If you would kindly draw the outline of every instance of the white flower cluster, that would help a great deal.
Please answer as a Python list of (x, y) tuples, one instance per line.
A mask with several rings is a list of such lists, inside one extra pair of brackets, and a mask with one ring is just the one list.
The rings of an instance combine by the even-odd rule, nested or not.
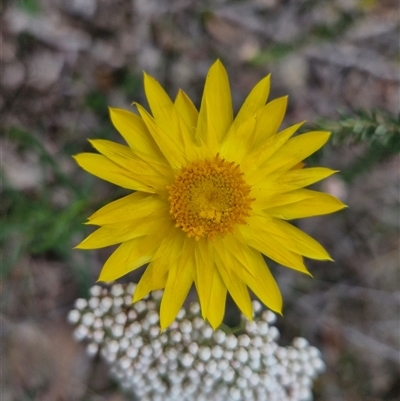
[(162, 291), (154, 292), (145, 299), (132, 305), (132, 297), (136, 284), (123, 285), (115, 284), (108, 289), (97, 286), (92, 287), (90, 300), (78, 299), (68, 317), (70, 323), (76, 325), (74, 335), (77, 341), (87, 340), (87, 353), (92, 356), (99, 352), (111, 368), (111, 375), (124, 389), (133, 393), (142, 401), (243, 401), (311, 401), (313, 379), (325, 368), (319, 350), (302, 338), (295, 338), (289, 347), (278, 346), (279, 331), (273, 324), (277, 318), (271, 311), (263, 310), (259, 301), (253, 301), (255, 316), (254, 321), (243, 320), (243, 327), (238, 335), (228, 334), (220, 329), (215, 331), (200, 316), (199, 303), (192, 303), (188, 310), (182, 309), (169, 328), (160, 333), (158, 309)]

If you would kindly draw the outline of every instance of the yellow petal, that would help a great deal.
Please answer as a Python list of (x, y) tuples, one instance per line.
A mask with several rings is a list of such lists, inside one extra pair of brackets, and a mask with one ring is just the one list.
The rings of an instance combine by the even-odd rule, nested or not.
[(181, 252), (181, 248), (179, 246), (175, 246), (176, 241), (182, 242), (182, 233), (176, 227), (172, 227), (168, 233), (166, 234), (158, 249), (153, 257), (151, 262), (145, 271), (138, 284), (133, 297), (133, 302), (137, 302), (152, 291), (164, 288), (166, 284), (168, 276), (168, 272), (172, 264), (176, 262), (180, 256)]
[(160, 325), (162, 330), (169, 326), (174, 320), (188, 294), (194, 280), (195, 274), (195, 264), (193, 250), (193, 240), (185, 236), (182, 241), (177, 241), (171, 246), (179, 247), (182, 253), (179, 259), (175, 261), (171, 261), (166, 284), (160, 307)]
[(194, 249), (195, 254), (196, 274), (195, 282), (201, 308), (202, 315), (204, 319), (206, 318), (210, 300), (215, 267), (214, 264), (214, 256), (213, 249), (209, 241), (203, 238), (196, 242)]
[(330, 133), (325, 131), (315, 131), (299, 135), (287, 141), (283, 146), (264, 162), (260, 169), (260, 173), (264, 174), (264, 176), (272, 172), (281, 171), (287, 171), (302, 161), (322, 147), (327, 141), (329, 139)]
[(94, 148), (115, 163), (129, 171), (136, 181), (141, 182), (158, 191), (164, 192), (166, 185), (173, 180), (173, 171), (167, 166), (154, 163), (149, 163), (142, 160), (133, 154), (132, 150), (128, 147), (117, 143), (105, 140), (90, 140), (90, 142)]
[(185, 156), (183, 151), (182, 144), (173, 137), (169, 136), (164, 130), (164, 129), (158, 126), (154, 120), (150, 115), (140, 104), (135, 104), (138, 110), (146, 125), (155, 141), (156, 141), (158, 146), (172, 168), (178, 169), (185, 164)]
[(283, 184), (288, 184), (295, 187), (305, 187), (315, 183), (328, 177), (337, 172), (337, 170), (333, 170), (328, 168), (318, 167), (311, 167), (313, 168), (297, 169), (291, 170), (279, 175), (276, 179), (277, 182)]
[(152, 159), (160, 162), (167, 163), (166, 161), (141, 118), (135, 114), (126, 110), (114, 108), (109, 108), (110, 116), (112, 123), (135, 153), (147, 155)]
[(174, 105), (172, 101), (160, 84), (152, 77), (144, 72), (144, 84), (146, 96), (148, 102), (154, 119), (158, 126), (162, 127), (163, 129), (174, 142), (182, 144), (182, 139), (180, 130)]
[(253, 144), (254, 137), (254, 133), (257, 122), (257, 115), (255, 114), (249, 119), (245, 122), (239, 126), (231, 125), (227, 135), (222, 143), (220, 152), (221, 156), (227, 160), (232, 161), (236, 163), (241, 163), (243, 159), (249, 152)]
[(264, 106), (267, 100), (269, 94), (270, 88), (270, 74), (256, 84), (249, 94), (239, 111), (233, 123), (237, 128), (244, 123), (249, 119), (260, 109)]
[(328, 260), (332, 261), (332, 259), (324, 248), (318, 242), (302, 231), (289, 223), (280, 219), (270, 218), (266, 218), (265, 221), (266, 228), (265, 229), (270, 235), (275, 237), (284, 246), (291, 251), (309, 258), (319, 260)]
[(242, 225), (237, 228), (243, 237), (245, 243), (281, 265), (294, 269), (306, 274), (310, 274), (303, 263), (303, 258), (297, 253), (293, 252), (285, 246), (287, 244), (282, 242), (280, 237), (276, 237), (268, 230), (267, 225), (270, 220), (259, 216), (253, 216), (247, 219), (248, 225)]
[(218, 241), (215, 245), (216, 255), (216, 264), (219, 273), (228, 291), (239, 308), (246, 317), (251, 320), (253, 314), (251, 301), (247, 287), (240, 275), (240, 271), (241, 267), (237, 260), (227, 251), (223, 245), (222, 241)]
[(240, 242), (238, 239), (233, 236), (227, 236), (224, 240), (225, 246), (238, 261), (243, 266), (240, 275), (243, 280), (251, 289), (255, 294), (264, 304), (277, 313), (281, 313), (282, 305), (282, 297), (278, 286), (260, 252), (257, 251)]
[(247, 154), (243, 160), (241, 165), (244, 172), (249, 174), (250, 181), (246, 181), (250, 184), (256, 182), (260, 179), (265, 177), (267, 175), (262, 172), (260, 167), (285, 144), (289, 139), (299, 128), (304, 123), (299, 123), (285, 129), (277, 134), (268, 138), (257, 148)]
[(170, 224), (171, 220), (170, 216), (163, 210), (161, 210), (143, 218), (110, 224), (101, 227), (91, 234), (74, 248), (83, 249), (97, 249), (117, 244), (139, 237), (153, 233), (163, 224)]
[[(269, 215), (275, 217), (288, 220), (323, 215), (335, 212), (347, 207), (339, 200), (331, 195), (319, 192), (304, 189), (300, 191), (295, 191), (296, 196), (304, 196), (304, 198), (287, 204), (276, 205), (266, 203), (266, 208), (264, 208), (264, 212)], [(292, 198), (294, 201), (295, 197)]]
[(183, 90), (179, 90), (174, 103), (176, 108), (183, 119), (193, 132), (193, 138), (195, 134), (198, 118), (198, 112), (196, 108), (190, 99)]
[(218, 269), (214, 268), (213, 273), (213, 277), (211, 289), (210, 293), (210, 297), (209, 306), (207, 312), (206, 317), (210, 324), (215, 330), (222, 322), (224, 316), (225, 310), (226, 299), (227, 289), (218, 271)]
[(146, 268), (135, 290), (132, 301), (134, 303), (141, 300), (151, 292), (165, 288), (168, 276), (168, 272), (169, 266), (165, 263), (161, 263), (160, 260), (153, 260)]
[[(263, 194), (259, 194), (258, 196), (252, 204), (252, 209), (254, 214), (259, 215), (261, 210), (270, 209), (283, 206), (288, 205), (313, 197), (314, 195), (306, 190), (301, 189), (291, 192), (281, 193), (267, 194), (267, 196), (260, 196)], [(256, 196), (251, 192), (252, 197)], [(262, 212), (261, 215), (265, 215)]]
[(197, 135), (202, 138), (214, 155), (219, 151), (219, 145), (226, 134), (233, 120), (232, 105), (230, 89), (227, 73), (221, 62), (218, 60), (210, 67), (206, 80), (198, 120), (197, 131)]
[(156, 189), (141, 181), (136, 180), (131, 171), (128, 170), (113, 162), (105, 156), (91, 153), (83, 153), (73, 156), (80, 167), (92, 174), (104, 180), (124, 188), (151, 193), (155, 193)]
[(141, 237), (130, 240), (123, 243), (113, 252), (104, 265), (99, 276), (98, 281), (105, 281), (103, 282), (113, 281), (133, 271), (147, 263), (149, 263), (154, 255), (159, 245), (154, 243), (154, 238), (146, 237)]
[(260, 111), (259, 116), (257, 120), (257, 125), (255, 129), (254, 138), (254, 148), (258, 148), (266, 139), (277, 133), (280, 126), (283, 120), (286, 111), (288, 98), (289, 97), (285, 96), (274, 100), (265, 105)]
[(268, 175), (264, 178), (253, 184), (251, 190), (251, 197), (255, 198), (257, 203), (255, 207), (259, 207), (259, 205), (263, 205), (262, 209), (270, 207), (269, 200), (276, 195), (288, 192), (295, 193), (295, 191), (304, 186), (308, 186), (329, 176), (335, 173), (336, 171), (326, 168), (317, 168), (298, 169), (286, 171)]
[(134, 220), (148, 216), (154, 213), (160, 212), (160, 210), (164, 210), (166, 215), (168, 212), (168, 203), (160, 199), (160, 197), (138, 192), (134, 193), (112, 202), (103, 207), (94, 213), (89, 219), (89, 224), (98, 225), (105, 225), (134, 219)]

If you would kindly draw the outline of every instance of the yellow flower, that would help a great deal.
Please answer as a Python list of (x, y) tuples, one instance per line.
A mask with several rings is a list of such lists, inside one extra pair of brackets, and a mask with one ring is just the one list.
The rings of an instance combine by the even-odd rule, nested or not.
[(341, 209), (345, 206), (333, 196), (303, 188), (334, 174), (333, 170), (321, 167), (303, 168), (302, 161), (325, 144), (329, 137), (329, 132), (316, 131), (292, 137), (301, 125), (297, 124), (278, 132), (286, 109), (287, 97), (278, 98), (266, 104), (270, 86), (269, 76), (261, 80), (251, 91), (234, 119), (227, 73), (219, 60), (209, 70), (199, 112), (184, 92), (180, 90), (174, 103), (155, 79), (145, 74), (144, 81), (146, 95), (152, 115), (137, 103), (138, 115), (119, 109), (109, 109), (113, 124), (127, 142), (127, 146), (104, 140), (92, 140), (91, 144), (101, 154), (83, 153), (75, 157), (78, 164), (91, 174), (135, 192), (103, 207), (90, 217), (88, 223), (101, 227), (76, 246), (81, 249), (92, 249), (121, 244), (106, 262), (99, 277), (99, 281), (113, 281), (145, 264), (149, 263), (136, 289), (133, 301), (138, 301), (154, 290), (164, 289), (160, 310), (160, 324), (163, 329), (174, 320), (194, 281), (197, 290), (203, 317), (215, 328), (220, 325), (224, 314), (227, 291), (241, 310), (251, 320), (252, 306), (248, 288), (266, 305), (275, 312), (281, 313), (282, 301), (279, 289), (264, 260), (263, 254), (282, 265), (309, 274), (303, 262), (303, 256), (319, 260), (332, 260), (321, 244), (285, 220), (327, 214)]

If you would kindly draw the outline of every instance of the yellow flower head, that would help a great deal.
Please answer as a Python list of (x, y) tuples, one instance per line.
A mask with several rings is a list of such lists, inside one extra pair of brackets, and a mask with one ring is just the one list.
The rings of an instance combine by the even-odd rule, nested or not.
[(224, 315), (227, 290), (242, 312), (251, 320), (252, 308), (248, 287), (273, 311), (280, 313), (282, 305), (280, 291), (265, 262), (263, 254), (282, 265), (309, 274), (303, 262), (303, 256), (320, 260), (331, 260), (330, 256), (318, 242), (286, 221), (294, 219), (330, 213), (343, 208), (344, 204), (332, 196), (304, 188), (336, 172), (326, 168), (303, 168), (302, 161), (325, 144), (329, 137), (329, 132), (316, 131), (292, 137), (301, 124), (297, 124), (278, 132), (286, 109), (287, 98), (283, 97), (266, 103), (270, 85), (269, 76), (260, 81), (251, 91), (234, 119), (227, 73), (219, 60), (209, 70), (199, 112), (184, 92), (180, 90), (174, 103), (155, 79), (144, 74), (145, 91), (152, 115), (137, 103), (138, 115), (119, 109), (109, 109), (113, 124), (127, 142), (127, 146), (104, 140), (94, 140), (90, 142), (100, 154), (84, 153), (75, 157), (78, 164), (87, 171), (105, 180), (135, 192), (105, 206), (91, 216), (88, 223), (101, 227), (76, 246), (82, 249), (92, 249), (121, 244), (106, 262), (99, 277), (99, 281), (113, 281), (149, 262), (136, 290), (133, 301), (138, 301), (154, 290), (164, 289), (160, 310), (160, 327), (165, 328), (174, 320), (194, 281), (197, 290), (203, 317), (215, 328), (220, 325)]

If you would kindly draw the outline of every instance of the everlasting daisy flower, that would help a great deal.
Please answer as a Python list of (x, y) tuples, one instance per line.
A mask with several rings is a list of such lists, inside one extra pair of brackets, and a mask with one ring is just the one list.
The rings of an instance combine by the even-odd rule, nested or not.
[(291, 224), (287, 220), (326, 214), (343, 208), (344, 204), (331, 195), (304, 188), (333, 174), (333, 170), (321, 167), (303, 168), (302, 161), (325, 144), (330, 134), (321, 130), (294, 136), (301, 123), (279, 130), (287, 106), (287, 96), (266, 103), (270, 86), (269, 76), (261, 80), (251, 91), (234, 119), (227, 73), (220, 61), (216, 61), (209, 70), (199, 111), (182, 90), (173, 102), (157, 81), (149, 75), (144, 75), (145, 92), (152, 114), (136, 103), (139, 115), (120, 109), (110, 109), (111, 120), (129, 146), (105, 140), (92, 140), (91, 144), (100, 154), (85, 153), (75, 156), (78, 165), (93, 175), (134, 192), (101, 208), (90, 217), (88, 223), (100, 227), (77, 246), (81, 249), (93, 249), (121, 244), (106, 262), (99, 277), (99, 281), (113, 281), (148, 263), (132, 300), (137, 302), (153, 290), (164, 289), (160, 310), (160, 324), (164, 329), (174, 320), (194, 282), (198, 294), (202, 316), (215, 328), (220, 325), (224, 315), (226, 295), (230, 294), (244, 315), (252, 319), (252, 305), (248, 288), (269, 308), (280, 314), (282, 306), (280, 291), (264, 260), (263, 255), (284, 266), (309, 274), (302, 257), (320, 260), (331, 260), (330, 256), (318, 242)]

